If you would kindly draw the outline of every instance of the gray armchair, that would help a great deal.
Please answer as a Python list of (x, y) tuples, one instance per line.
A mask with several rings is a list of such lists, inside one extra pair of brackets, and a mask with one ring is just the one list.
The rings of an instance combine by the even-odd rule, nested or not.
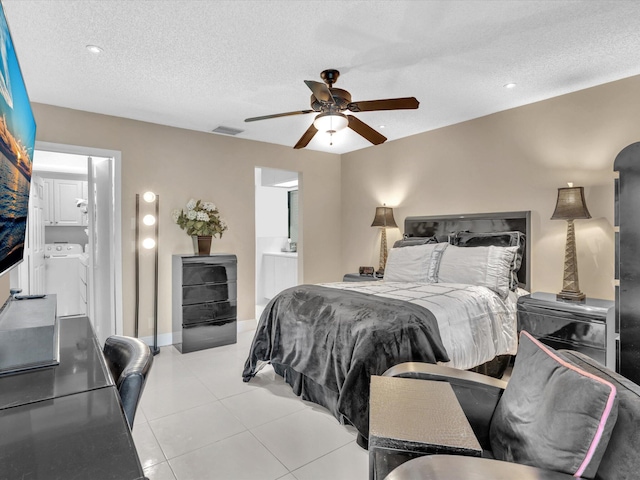
[[(408, 461), (389, 474), (388, 480), (418, 479), (445, 480), (456, 478), (474, 479), (478, 478), (489, 479), (515, 478), (532, 479), (593, 478), (597, 480), (621, 480), (638, 478), (640, 467), (640, 428), (637, 423), (640, 418), (640, 387), (585, 355), (572, 351), (561, 351), (558, 357), (569, 364), (569, 370), (554, 370), (550, 375), (555, 383), (536, 386), (536, 380), (532, 379), (528, 394), (520, 400), (524, 408), (535, 401), (537, 388), (546, 396), (542, 409), (546, 409), (539, 422), (554, 422), (561, 433), (573, 430), (576, 435), (588, 438), (595, 432), (599, 445), (587, 444), (589, 457), (587, 463), (594, 462), (573, 472), (547, 466), (562, 457), (573, 445), (549, 451), (543, 449), (525, 461), (520, 461), (517, 453), (507, 452), (514, 457), (507, 462), (493, 459), (494, 455), (500, 458), (505, 453), (493, 451), (492, 446), (516, 448), (523, 446), (534, 449), (545, 440), (536, 437), (523, 441), (517, 434), (505, 435), (491, 424), (504, 415), (499, 404), (505, 393), (506, 383), (481, 375), (429, 364), (405, 363), (389, 369), (384, 375), (449, 382), (484, 451), (483, 458), (458, 457), (447, 455), (435, 455)], [(571, 365), (585, 373), (591, 383), (599, 378), (605, 386), (611, 385), (615, 399), (604, 397), (603, 410), (611, 409), (608, 418), (594, 425), (603, 428), (593, 429), (579, 415), (567, 420), (561, 417), (565, 407), (561, 403), (564, 398), (573, 394), (578, 398), (588, 401), (597, 394), (579, 389), (587, 388), (568, 378), (572, 374)], [(540, 367), (529, 358), (518, 374), (514, 367), (514, 375), (521, 377)], [(523, 412), (527, 423), (532, 423), (527, 411)], [(582, 454), (577, 456), (582, 461)]]

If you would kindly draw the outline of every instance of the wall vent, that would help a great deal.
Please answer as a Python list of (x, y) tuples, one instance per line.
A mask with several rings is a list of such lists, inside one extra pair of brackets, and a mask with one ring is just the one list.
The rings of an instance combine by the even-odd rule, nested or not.
[(243, 132), (244, 130), (223, 126), (218, 126), (218, 127), (212, 130), (212, 133), (220, 134), (231, 135), (233, 136)]

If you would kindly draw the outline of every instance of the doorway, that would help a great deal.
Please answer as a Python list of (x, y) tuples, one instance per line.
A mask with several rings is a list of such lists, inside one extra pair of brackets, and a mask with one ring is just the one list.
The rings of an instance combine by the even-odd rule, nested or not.
[(255, 287), (256, 319), (259, 319), (261, 313), (269, 300), (282, 290), (299, 284), (301, 280), (298, 256), (301, 246), (301, 225), (299, 211), (300, 185), (299, 172), (257, 167), (255, 171), (255, 220), (256, 270)]
[[(11, 278), (11, 286), (32, 293), (55, 293), (58, 297), (58, 316), (85, 315), (89, 317), (99, 341), (103, 343), (109, 335), (123, 334), (122, 303), (120, 152), (101, 149), (36, 142), (33, 167), (32, 200), (35, 192), (43, 192), (41, 200), (41, 215), (30, 215), (27, 227), (29, 232), (24, 262)], [(44, 265), (44, 275), (38, 273)]]

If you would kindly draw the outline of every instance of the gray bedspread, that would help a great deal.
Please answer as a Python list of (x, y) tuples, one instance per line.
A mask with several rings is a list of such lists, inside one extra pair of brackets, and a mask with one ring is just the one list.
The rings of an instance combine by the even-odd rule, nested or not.
[[(426, 308), (399, 300), (378, 297), (369, 294), (347, 291), (315, 285), (302, 285), (282, 291), (268, 304), (261, 316), (243, 373), (245, 383), (256, 374), (263, 362), (269, 362), (282, 371), (281, 366), (304, 376), (316, 390), (315, 397), (320, 389), (328, 399), (307, 398), (329, 407), (339, 421), (351, 423), (364, 438), (368, 437), (368, 405), (370, 376), (381, 374), (392, 366), (407, 361), (434, 362), (450, 360), (441, 340), (436, 319)], [(291, 384), (298, 380), (286, 379)]]

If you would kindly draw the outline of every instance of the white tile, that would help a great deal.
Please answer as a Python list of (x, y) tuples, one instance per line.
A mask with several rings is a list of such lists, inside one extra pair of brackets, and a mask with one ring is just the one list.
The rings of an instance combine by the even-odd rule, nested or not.
[(323, 480), (327, 479), (338, 480), (349, 480), (360, 479), (364, 480), (368, 478), (368, 452), (360, 447), (354, 441), (292, 472), (297, 480)]
[(178, 480), (275, 480), (287, 474), (287, 469), (252, 435), (248, 431), (239, 434), (170, 460), (170, 464)]
[(216, 400), (213, 394), (205, 387), (201, 381), (194, 377), (188, 377), (177, 379), (169, 386), (147, 390), (146, 387), (141, 400), (141, 405), (146, 417), (149, 422), (158, 418), (214, 401)]
[[(227, 371), (232, 369), (236, 369), (240, 366), (241, 362), (237, 356), (235, 347), (224, 351), (208, 351), (196, 352), (189, 354), (183, 361), (190, 374), (199, 377), (203, 377), (221, 371)], [(227, 348), (225, 347), (217, 347), (220, 348)], [(209, 349), (212, 350), (219, 350), (217, 349)]]
[(148, 423), (148, 420), (145, 415), (143, 410), (139, 405), (135, 412), (134, 422), (133, 426), (134, 428), (140, 425)]
[(265, 480), (307, 480), (315, 478), (350, 479), (366, 478), (368, 465), (367, 453), (355, 444), (356, 429), (342, 426), (326, 409), (295, 396), (288, 385), (267, 365), (248, 383), (242, 382), (242, 372), (255, 331), (255, 321), (239, 322), (238, 343), (181, 355), (173, 346), (162, 347), (160, 355), (154, 357), (154, 364), (136, 415), (133, 436), (145, 474), (151, 480), (223, 479), (228, 480), (256, 479)]
[(180, 358), (172, 355), (161, 353), (155, 357), (145, 384), (145, 391), (160, 388), (165, 388), (172, 385), (172, 383), (186, 377), (194, 376)]
[(176, 480), (176, 479), (171, 468), (167, 462), (163, 462), (146, 468), (144, 470), (144, 475), (150, 480)]
[(170, 459), (196, 449), (234, 435), (247, 429), (239, 420), (237, 420), (220, 402), (216, 401), (154, 420), (149, 423), (152, 430), (166, 457)]
[(221, 400), (221, 403), (243, 423), (246, 427), (250, 428), (255, 427), (290, 414), (308, 407), (292, 392), (290, 387), (284, 383), (280, 384), (274, 383), (272, 386), (257, 388), (253, 390)]
[(140, 425), (135, 425), (132, 431), (132, 435), (141, 464), (143, 468), (146, 468), (166, 461), (166, 457), (164, 455), (162, 450), (148, 424), (144, 424)]
[(282, 418), (257, 427), (251, 430), (254, 435), (291, 471), (304, 465), (344, 445), (355, 441), (353, 435), (338, 423), (332, 424), (320, 414), (310, 409), (305, 409)]
[(198, 374), (198, 377), (207, 388), (219, 399), (225, 398), (252, 390), (258, 386), (259, 381), (244, 382), (242, 376), (243, 368), (243, 364), (240, 360), (236, 358), (234, 363), (232, 360), (229, 364), (231, 366), (224, 368), (212, 368), (206, 373)]

